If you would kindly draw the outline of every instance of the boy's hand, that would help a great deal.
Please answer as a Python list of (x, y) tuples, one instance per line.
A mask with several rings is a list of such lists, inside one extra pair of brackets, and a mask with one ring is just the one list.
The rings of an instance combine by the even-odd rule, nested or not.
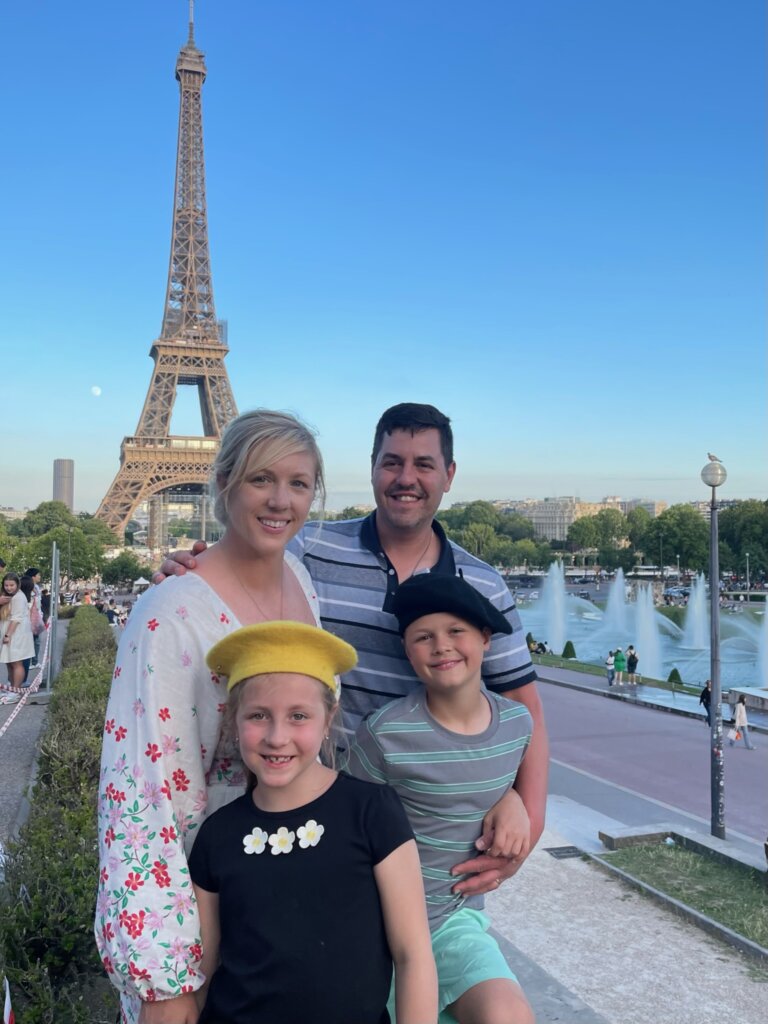
[(489, 811), (484, 817), (482, 834), (475, 844), (478, 850), (492, 857), (519, 858), (522, 862), (530, 851), (530, 820), (522, 800), (514, 789), (510, 789)]
[(176, 575), (181, 576), (185, 574), (187, 570), (196, 568), (196, 561), (194, 556), (201, 553), (207, 549), (207, 543), (201, 540), (194, 542), (191, 551), (178, 551), (170, 553), (161, 565), (160, 570), (154, 573), (151, 580), (155, 584), (161, 584), (167, 577)]
[(153, 1002), (142, 1002), (139, 1018), (139, 1024), (196, 1024), (200, 1013), (195, 995), (191, 993), (187, 993), (168, 1000)]

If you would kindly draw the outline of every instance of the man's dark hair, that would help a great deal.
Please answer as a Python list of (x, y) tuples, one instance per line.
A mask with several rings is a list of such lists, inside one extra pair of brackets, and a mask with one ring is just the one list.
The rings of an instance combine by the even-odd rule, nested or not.
[(4, 559), (0, 558), (0, 571), (4, 570), (6, 567), (6, 563)]
[(453, 436), (449, 418), (432, 405), (415, 403), (401, 403), (386, 410), (382, 415), (376, 427), (371, 460), (374, 463), (381, 448), (385, 434), (391, 435), (395, 430), (409, 431), (412, 436), (421, 431), (434, 428), (439, 431), (441, 450), (447, 469), (453, 462)]
[(40, 573), (40, 569), (35, 567), (31, 567), (26, 570), (24, 574), (25, 576), (34, 577)]

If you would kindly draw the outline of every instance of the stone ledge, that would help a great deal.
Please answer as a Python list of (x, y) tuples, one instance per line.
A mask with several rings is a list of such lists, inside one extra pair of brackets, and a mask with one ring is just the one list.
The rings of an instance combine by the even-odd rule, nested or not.
[(736, 850), (726, 841), (691, 829), (687, 829), (674, 825), (661, 823), (651, 825), (599, 831), (598, 836), (608, 850), (617, 850), (631, 846), (661, 843), (670, 838), (686, 849), (710, 855), (724, 863), (738, 863), (768, 875), (768, 867), (764, 858), (740, 849)]

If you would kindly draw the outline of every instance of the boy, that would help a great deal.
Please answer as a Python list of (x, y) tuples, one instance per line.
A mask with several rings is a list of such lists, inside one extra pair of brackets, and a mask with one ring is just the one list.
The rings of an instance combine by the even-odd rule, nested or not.
[[(518, 768), (531, 737), (531, 717), (525, 706), (485, 690), (481, 676), (482, 659), (494, 632), (510, 633), (511, 626), (495, 606), (463, 579), (426, 573), (411, 577), (401, 585), (392, 604), (407, 656), (423, 687), (375, 712), (361, 724), (350, 752), (349, 771), (357, 777), (391, 785), (401, 798), (416, 838), (422, 866), (439, 987), (440, 1022), (483, 1024), (503, 1019), (510, 1024), (533, 1024), (533, 1013), (494, 939), (488, 935), (482, 895), (464, 899), (451, 891), (457, 879), (449, 873), (452, 866), (477, 852), (478, 838), (496, 824), (487, 812), (513, 785)], [(527, 841), (527, 818), (521, 805), (521, 823), (512, 831), (491, 835), (491, 853), (517, 854)]]

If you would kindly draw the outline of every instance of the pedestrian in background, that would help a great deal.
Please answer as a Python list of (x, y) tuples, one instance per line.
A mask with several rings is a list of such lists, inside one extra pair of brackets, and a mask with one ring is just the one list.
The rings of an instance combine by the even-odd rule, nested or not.
[(699, 699), (699, 704), (703, 706), (707, 724), (711, 728), (711, 703), (712, 683), (709, 678), (706, 682), (705, 686), (702, 690)]
[(734, 727), (729, 732), (729, 740), (730, 746), (734, 746), (737, 738), (737, 734), (740, 733), (748, 750), (754, 750), (755, 748), (751, 743), (749, 736), (749, 729), (746, 708), (746, 694), (740, 694), (735, 709)]
[(628, 683), (634, 685), (636, 684), (637, 680), (637, 676), (636, 676), (639, 657), (634, 647), (630, 645), (627, 652), (627, 663)]
[(615, 675), (615, 665), (614, 652), (610, 650), (605, 662), (607, 673), (607, 679), (609, 687), (613, 686)]
[(620, 647), (616, 649), (614, 656), (614, 661), (616, 685), (620, 686), (623, 685), (623, 674), (627, 667), (626, 657)]

